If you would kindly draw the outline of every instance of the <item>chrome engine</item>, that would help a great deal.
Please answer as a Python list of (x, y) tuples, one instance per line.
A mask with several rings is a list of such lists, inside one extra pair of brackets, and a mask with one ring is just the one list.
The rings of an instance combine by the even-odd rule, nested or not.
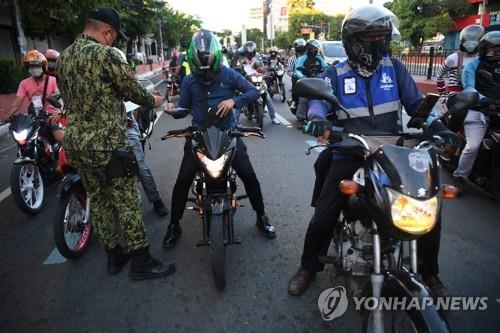
[(359, 220), (348, 224), (344, 230), (344, 234), (341, 241), (341, 250), (342, 266), (344, 271), (349, 273), (353, 276), (369, 276), (371, 271), (371, 263), (373, 259), (373, 237), (371, 234), (369, 229), (365, 228)]

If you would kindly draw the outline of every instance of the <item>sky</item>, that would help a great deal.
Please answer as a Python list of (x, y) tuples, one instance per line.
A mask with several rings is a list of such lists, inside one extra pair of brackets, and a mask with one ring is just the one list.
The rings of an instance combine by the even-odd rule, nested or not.
[[(250, 8), (259, 6), (263, 0), (167, 0), (171, 7), (185, 13), (200, 17), (203, 21), (203, 28), (216, 31), (220, 31), (224, 29), (230, 29), (234, 32), (240, 31), (242, 25), (247, 19)], [(338, 3), (339, 12), (344, 12), (348, 11), (349, 7), (355, 8), (362, 5), (369, 3), (369, 0), (329, 0), (334, 3)], [(383, 4), (388, 0), (374, 0), (373, 4)]]

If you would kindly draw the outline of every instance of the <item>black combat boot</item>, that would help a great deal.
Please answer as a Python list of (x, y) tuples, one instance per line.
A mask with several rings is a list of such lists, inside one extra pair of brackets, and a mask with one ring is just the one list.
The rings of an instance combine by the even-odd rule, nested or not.
[(107, 257), (108, 258), (107, 263), (107, 274), (114, 275), (120, 272), (123, 267), (128, 261), (130, 258), (130, 254), (124, 250), (119, 244), (115, 248), (111, 249), (106, 249)]
[(130, 280), (157, 279), (162, 278), (175, 272), (175, 263), (170, 263), (164, 264), (160, 261), (152, 257), (149, 252), (149, 246), (147, 247), (131, 251), (132, 260), (130, 265), (129, 276)]

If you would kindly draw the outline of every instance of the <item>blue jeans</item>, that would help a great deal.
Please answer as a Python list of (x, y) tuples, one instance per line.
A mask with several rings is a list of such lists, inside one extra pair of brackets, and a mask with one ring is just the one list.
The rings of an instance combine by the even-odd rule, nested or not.
[(141, 145), (140, 138), (140, 133), (138, 125), (136, 121), (134, 120), (131, 126), (127, 126), (127, 136), (136, 156), (139, 168), (139, 179), (143, 187), (149, 202), (152, 203), (160, 199), (160, 194), (155, 183), (154, 178), (150, 169), (147, 165), (145, 161), (145, 157), (144, 152)]
[[(271, 120), (275, 119), (276, 118), (276, 114), (273, 102), (269, 95), (266, 92), (265, 98), (264, 96), (265, 101), (264, 101), (270, 116)], [(239, 123), (240, 113), (241, 115), (241, 110), (239, 109), (234, 108), (233, 110), (234, 116), (237, 122)]]

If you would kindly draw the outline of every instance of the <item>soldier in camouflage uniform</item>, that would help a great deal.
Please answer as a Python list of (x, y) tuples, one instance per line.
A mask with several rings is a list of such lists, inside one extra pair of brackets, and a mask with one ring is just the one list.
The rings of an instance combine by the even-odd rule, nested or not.
[[(126, 113), (122, 100), (129, 100), (142, 105), (158, 107), (162, 104), (164, 98), (149, 94), (138, 83), (131, 69), (110, 46), (117, 38), (126, 36), (120, 31), (119, 17), (115, 10), (110, 8), (102, 8), (92, 11), (86, 22), (84, 31), (61, 55), (58, 61), (58, 82), (67, 112), (68, 123), (64, 143), (71, 164), (78, 169), (88, 196), (91, 200), (91, 210), (93, 227), (98, 238), (105, 247), (108, 255), (108, 274), (116, 274), (132, 256), (129, 275), (132, 279), (159, 278), (174, 272), (175, 268), (174, 264), (164, 264), (150, 256), (148, 242), (141, 214), (140, 201), (140, 194), (135, 186), (136, 177), (121, 176), (117, 178), (106, 177), (106, 169), (116, 148), (128, 148), (129, 142), (126, 133)], [(125, 253), (118, 242), (118, 237), (113, 219), (113, 209), (117, 212), (130, 253)]]

